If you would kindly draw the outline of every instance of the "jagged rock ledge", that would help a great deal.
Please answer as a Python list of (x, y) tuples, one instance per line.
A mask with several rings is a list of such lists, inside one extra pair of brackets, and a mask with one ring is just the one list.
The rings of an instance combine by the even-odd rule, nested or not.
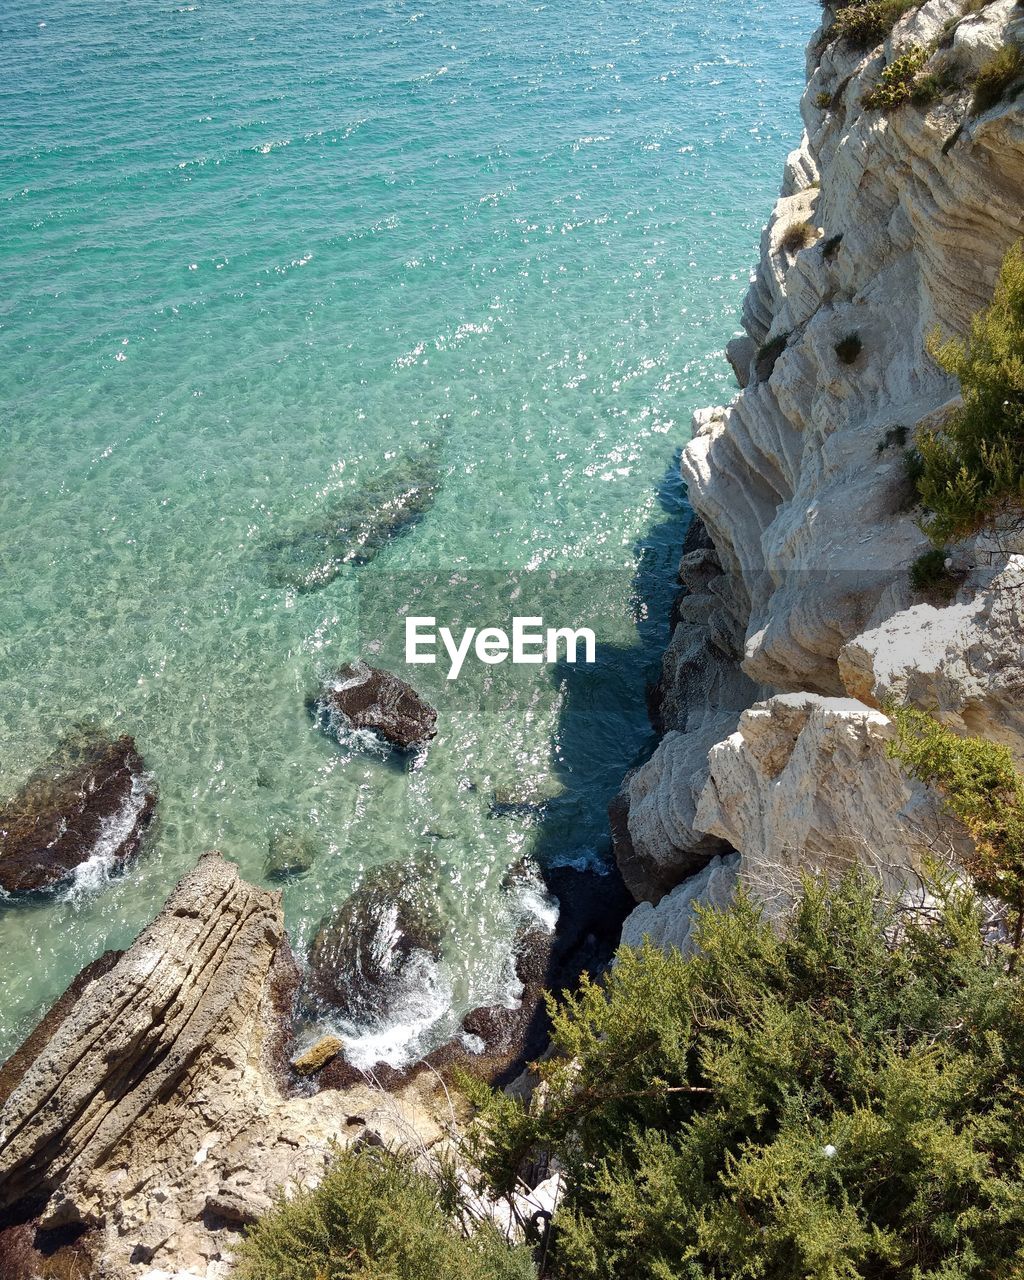
[(138, 1277), (166, 1260), (171, 1272), (187, 1269), (209, 1280), (226, 1275), (240, 1227), (265, 1211), (281, 1186), (315, 1184), (322, 1175), (334, 1143), (349, 1143), (369, 1131), (382, 1141), (398, 1141), (415, 1132), (429, 1143), (440, 1135), (432, 1076), (410, 1079), (390, 1096), (359, 1079), (346, 1089), (309, 1095), (289, 1089), (287, 1071), (292, 997), (298, 978), (284, 926), (280, 895), (244, 883), (233, 865), (212, 852), (182, 879), (154, 920), (124, 954), (109, 953), (87, 969), (0, 1074), (0, 1207), (7, 1230), (88, 1229), (84, 1241), (97, 1274), (116, 1280)]

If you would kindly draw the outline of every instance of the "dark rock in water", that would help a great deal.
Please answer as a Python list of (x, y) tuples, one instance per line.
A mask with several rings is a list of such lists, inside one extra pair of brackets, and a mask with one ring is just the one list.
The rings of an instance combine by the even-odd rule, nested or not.
[(422, 699), (411, 686), (390, 672), (370, 666), (361, 659), (340, 668), (331, 686), (322, 693), (317, 705), (330, 716), (340, 716), (343, 725), (348, 728), (372, 730), (394, 747), (407, 751), (423, 745), (437, 735), (437, 712)]
[(317, 590), (331, 582), (346, 565), (362, 565), (370, 562), (385, 545), (414, 528), (433, 505), (441, 483), (440, 446), (435, 442), (407, 456), (358, 491), (342, 491), (334, 509), (321, 513), (295, 533), (272, 539), (263, 555), (270, 560), (270, 575), (274, 583), (304, 592)]
[[(545, 989), (556, 994), (577, 988), (583, 973), (597, 975), (607, 967), (618, 944), (622, 921), (635, 904), (615, 868), (604, 874), (562, 866), (542, 872), (547, 891), (559, 900), (559, 921), (554, 935), (539, 927), (526, 927), (516, 939), (515, 954), (516, 973), (524, 988), (519, 1009), (490, 1005), (472, 1010), (462, 1022), (463, 1030), (484, 1040), (484, 1053), (467, 1064), (471, 1070), (501, 1085), (514, 1078), (526, 1063), (538, 1057), (546, 1048), (550, 1034), (550, 1023), (543, 997)], [(510, 887), (532, 874), (526, 865), (513, 868), (509, 876)]]
[(383, 1024), (405, 994), (424, 980), (424, 965), (440, 960), (443, 929), (439, 908), (425, 881), (433, 868), (395, 863), (371, 871), (357, 890), (342, 905), (322, 920), (310, 952), (308, 988), (317, 1000), (339, 1011), (345, 1018), (362, 1025)]
[(71, 877), (76, 868), (95, 855), (102, 855), (112, 869), (123, 865), (138, 852), (144, 830), (153, 816), (157, 792), (130, 735), (114, 739), (90, 729), (65, 740), (0, 811), (0, 889), (13, 894), (45, 890)]
[(319, 852), (319, 845), (315, 838), (308, 834), (289, 830), (273, 832), (270, 838), (269, 854), (265, 868), (267, 878), (273, 880), (281, 880), (302, 874), (310, 870)]
[(510, 1008), (502, 1006), (483, 1006), (471, 1011), (462, 1021), (462, 1029), (468, 1034), (475, 1036), (484, 1042), (486, 1050), (489, 1054), (504, 1054), (511, 1050), (520, 1034), (524, 1019), (523, 1008)]

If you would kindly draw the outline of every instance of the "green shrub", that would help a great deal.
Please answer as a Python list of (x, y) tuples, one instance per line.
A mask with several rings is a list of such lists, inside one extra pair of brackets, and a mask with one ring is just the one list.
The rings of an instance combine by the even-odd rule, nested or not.
[(981, 67), (974, 82), (974, 93), (971, 108), (972, 114), (977, 115), (989, 110), (1005, 97), (1024, 87), (1024, 49), (1009, 43), (994, 53)]
[(876, 85), (862, 99), (862, 105), (867, 109), (889, 112), (910, 101), (913, 94), (918, 73), (931, 54), (919, 46), (913, 46), (908, 52), (896, 59), (884, 69)]
[(624, 948), (604, 987), (588, 982), (554, 1014), (557, 1056), (541, 1068), (548, 1087), (543, 1109), (530, 1112), (505, 1095), (490, 1095), (475, 1132), (475, 1152), (495, 1181), (508, 1183), (521, 1160), (540, 1151), (555, 1152), (566, 1167), (566, 1197), (554, 1223), (550, 1275), (562, 1280), (1009, 1280), (1024, 1270), (1024, 994), (1002, 959), (983, 945), (977, 902), (962, 890), (942, 889), (939, 928), (911, 915), (897, 930), (868, 883), (851, 877), (833, 891), (811, 883), (792, 921), (777, 931), (742, 894), (729, 911), (701, 913), (696, 956)]
[(834, 349), (837, 357), (842, 364), (852, 365), (862, 352), (863, 346), (862, 341), (856, 332), (851, 332), (836, 343)]
[(935, 594), (946, 600), (951, 599), (955, 594), (957, 582), (946, 565), (947, 553), (946, 548), (933, 548), (921, 554), (911, 565), (909, 571), (910, 586), (918, 592)]
[(819, 91), (815, 96), (815, 103), (818, 108), (823, 110), (827, 110), (831, 108), (832, 100), (832, 95), (824, 91)]
[(916, 444), (921, 458), (917, 492), (928, 513), (921, 526), (938, 546), (975, 533), (1006, 509), (1019, 510), (1024, 504), (1024, 245), (1017, 243), (1004, 260), (992, 305), (973, 319), (968, 343), (929, 341), (929, 350), (940, 366), (960, 379), (964, 402), (942, 429), (918, 433)]
[(910, 95), (910, 102), (915, 106), (921, 108), (928, 106), (942, 97), (945, 90), (944, 78), (936, 74), (930, 73), (919, 77), (914, 81)]
[(761, 345), (757, 351), (755, 359), (755, 381), (760, 382), (765, 381), (770, 377), (778, 358), (785, 349), (790, 336), (788, 333), (783, 333)]
[(832, 235), (823, 241), (821, 247), (823, 258), (827, 261), (832, 261), (836, 256), (843, 239), (843, 233), (841, 232)]
[(828, 33), (828, 37), (842, 40), (856, 48), (867, 49), (880, 44), (891, 32), (899, 19), (913, 8), (917, 7), (915, 0), (867, 0), (867, 3), (851, 4), (840, 9)]
[(779, 241), (780, 247), (789, 254), (793, 255), (815, 243), (818, 237), (818, 232), (813, 223), (808, 220), (791, 222), (783, 232)]
[(897, 736), (888, 750), (918, 779), (937, 787), (948, 810), (964, 824), (976, 846), (968, 867), (981, 893), (1001, 899), (1019, 911), (1024, 910), (1024, 779), (1016, 770), (1009, 749), (979, 737), (961, 737), (929, 715), (913, 708), (894, 708), (889, 713), (897, 728)]
[(897, 424), (888, 428), (876, 447), (876, 454), (880, 456), (893, 446), (901, 449), (905, 449), (909, 436), (909, 428), (902, 424)]
[(341, 1151), (317, 1189), (280, 1204), (251, 1230), (242, 1247), (238, 1271), (239, 1280), (535, 1280), (535, 1271), (528, 1251), (510, 1248), (493, 1228), (484, 1228), (467, 1240), (450, 1222), (442, 1188), (403, 1157), (380, 1149), (362, 1148)]

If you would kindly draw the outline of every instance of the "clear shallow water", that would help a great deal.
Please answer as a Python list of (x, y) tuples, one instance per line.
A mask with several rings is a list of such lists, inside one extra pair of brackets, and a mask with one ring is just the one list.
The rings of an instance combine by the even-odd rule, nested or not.
[[(811, 0), (488, 2), (239, 4), (6, 0), (0, 15), (0, 789), (9, 794), (71, 724), (87, 717), (134, 736), (160, 786), (159, 825), (130, 874), (42, 903), (0, 905), (0, 1056), (8, 1051), (83, 964), (107, 946), (126, 946), (202, 849), (219, 846), (259, 881), (274, 829), (312, 831), (322, 847), (312, 871), (285, 888), (286, 915), (300, 947), (370, 865), (426, 855), (449, 928), (433, 1007), (418, 1010), (418, 1036), (385, 1036), (393, 1057), (443, 1038), (466, 1009), (509, 992), (505, 945), (515, 916), (500, 883), (523, 852), (573, 859), (600, 856), (608, 795), (649, 740), (642, 692), (658, 647), (678, 536), (679, 491), (662, 483), (696, 406), (732, 395), (722, 358), (785, 153), (796, 142), (804, 43), (815, 21)], [(339, 664), (391, 633), (397, 608), (450, 569), (479, 581), (495, 609), (507, 607), (509, 570), (567, 570), (544, 595), (550, 612), (597, 617), (602, 660), (597, 672), (475, 670), (452, 686), (428, 667), (419, 682), (441, 709), (442, 732), (422, 766), (407, 770), (319, 733), (303, 700)], [(415, 531), (318, 591), (300, 595), (277, 583), (268, 549), (359, 493), (422, 441), (436, 441), (441, 459), (438, 497)], [(513, 784), (553, 807), (493, 816), (491, 806)]]

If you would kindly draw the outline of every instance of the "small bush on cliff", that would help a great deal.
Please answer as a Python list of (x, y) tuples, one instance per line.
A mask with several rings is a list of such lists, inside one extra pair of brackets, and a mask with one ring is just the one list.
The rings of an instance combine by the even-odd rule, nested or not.
[(1013, 91), (1024, 89), (1024, 49), (1014, 44), (1007, 44), (994, 53), (981, 67), (974, 82), (974, 92), (971, 109), (973, 115), (980, 114), (990, 109)]
[(815, 243), (818, 237), (818, 232), (813, 223), (808, 220), (794, 221), (787, 226), (780, 237), (780, 247), (790, 255), (794, 255), (801, 250), (809, 247)]
[(856, 48), (865, 49), (878, 45), (891, 33), (898, 20), (911, 9), (916, 7), (916, 0), (867, 0), (867, 3), (850, 4), (840, 9), (828, 33), (828, 38), (841, 39)]
[(936, 787), (950, 812), (962, 822), (974, 841), (975, 852), (967, 867), (981, 892), (1011, 905), (1019, 913), (1024, 912), (1024, 780), (1015, 767), (1009, 749), (981, 738), (960, 736), (926, 713), (912, 708), (895, 708), (889, 711), (898, 731), (889, 751), (918, 779)]
[(958, 583), (946, 564), (948, 557), (946, 548), (931, 548), (918, 557), (910, 566), (909, 575), (911, 587), (918, 592), (938, 595), (943, 601), (948, 601), (955, 595)]
[(477, 1154), (494, 1181), (508, 1185), (521, 1161), (547, 1150), (564, 1162), (566, 1197), (555, 1220), (548, 1262), (556, 1280), (1007, 1280), (1024, 1274), (1024, 999), (1021, 984), (1005, 970), (1005, 948), (985, 948), (976, 900), (956, 887), (940, 890), (939, 920), (897, 915), (880, 905), (870, 883), (852, 878), (833, 890), (811, 882), (793, 920), (779, 931), (743, 896), (727, 912), (702, 914), (697, 956), (624, 948), (604, 987), (587, 983), (555, 1013), (556, 1057), (541, 1068), (548, 1086), (543, 1108), (530, 1111), (501, 1093), (486, 1100), (477, 1132)]
[(404, 1157), (379, 1149), (364, 1148), (341, 1151), (318, 1188), (282, 1203), (252, 1229), (243, 1246), (238, 1270), (239, 1280), (534, 1280), (536, 1274), (528, 1250), (510, 1248), (494, 1230), (486, 1227), (467, 1240), (452, 1224), (442, 1188)]
[(905, 54), (899, 57), (883, 70), (878, 82), (862, 99), (862, 104), (866, 109), (889, 112), (910, 101), (914, 93), (918, 73), (930, 56), (928, 51), (915, 45)]
[(968, 536), (1004, 512), (1024, 508), (1024, 244), (1017, 243), (1004, 260), (992, 305), (974, 318), (968, 343), (931, 341), (928, 349), (940, 365), (960, 380), (964, 402), (942, 429), (919, 433), (916, 443), (920, 459), (917, 492), (928, 513), (921, 526), (938, 546)]
[(862, 341), (856, 332), (851, 332), (836, 343), (834, 349), (838, 359), (845, 365), (851, 365), (856, 362), (863, 349)]

